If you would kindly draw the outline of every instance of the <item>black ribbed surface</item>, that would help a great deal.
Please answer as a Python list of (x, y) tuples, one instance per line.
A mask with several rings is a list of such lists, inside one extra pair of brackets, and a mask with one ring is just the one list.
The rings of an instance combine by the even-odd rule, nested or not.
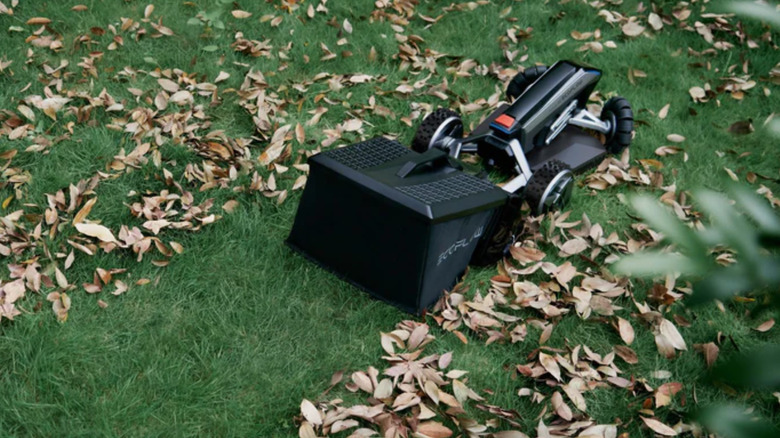
[(431, 141), (434, 134), (444, 121), (452, 117), (460, 119), (458, 113), (447, 108), (439, 108), (427, 116), (420, 125), (416, 133), (411, 146), (412, 150), (422, 153), (428, 150)]
[(568, 168), (566, 164), (558, 160), (551, 160), (535, 172), (524, 189), (524, 198), (534, 212), (536, 212), (542, 201), (542, 197), (548, 186), (558, 174)]
[(462, 198), (489, 190), (493, 189), (495, 186), (488, 182), (466, 174), (459, 173), (452, 177), (432, 182), (414, 185), (396, 187), (399, 191), (429, 205), (450, 200)]
[(613, 154), (617, 154), (630, 145), (633, 128), (633, 112), (630, 103), (624, 98), (618, 96), (610, 99), (606, 102), (602, 110), (601, 120), (610, 120), (614, 125), (605, 145), (608, 151)]
[(411, 152), (397, 141), (391, 140), (382, 137), (378, 137), (347, 147), (324, 152), (324, 155), (355, 170), (361, 170), (377, 166), (404, 155)]

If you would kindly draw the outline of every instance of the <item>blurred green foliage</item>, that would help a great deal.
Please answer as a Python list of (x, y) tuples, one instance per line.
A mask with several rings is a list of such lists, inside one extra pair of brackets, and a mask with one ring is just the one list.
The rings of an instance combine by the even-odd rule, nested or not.
[[(701, 210), (709, 220), (709, 225), (699, 229), (695, 229), (677, 218), (651, 197), (641, 196), (632, 199), (632, 205), (646, 223), (664, 235), (664, 240), (673, 245), (663, 250), (649, 251), (628, 256), (615, 263), (616, 271), (637, 276), (657, 276), (676, 272), (693, 281), (693, 294), (686, 299), (686, 304), (695, 305), (719, 300), (724, 301), (739, 295), (751, 297), (758, 303), (757, 310), (780, 306), (780, 217), (766, 202), (744, 186), (735, 185), (728, 190), (730, 196), (707, 190), (697, 192), (695, 197)], [(742, 354), (715, 367), (710, 374), (711, 379), (739, 389), (752, 390), (780, 390), (780, 345)], [(736, 405), (724, 405), (706, 407), (693, 416), (696, 421), (725, 438), (768, 438), (780, 436), (780, 432), (776, 427), (752, 414), (751, 409)], [(733, 251), (736, 262), (726, 264), (716, 259), (715, 255)]]

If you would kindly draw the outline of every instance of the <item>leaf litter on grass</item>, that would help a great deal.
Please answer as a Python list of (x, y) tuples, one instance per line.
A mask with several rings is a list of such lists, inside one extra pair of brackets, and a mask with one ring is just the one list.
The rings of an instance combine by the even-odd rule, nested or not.
[[(420, 13), (417, 2), (379, 0), (368, 18), (330, 18), (329, 24), (338, 32), (338, 44), (321, 43), (319, 60), (304, 55), (301, 62), (322, 65), (323, 70), (280, 87), (270, 78), (293, 63), (292, 46), (246, 29), (235, 32), (229, 48), (246, 59), (235, 64), (248, 70), (241, 78), (222, 71), (212, 81), (181, 68), (125, 66), (110, 78), (128, 84), (129, 98), (67, 86), (73, 77), (69, 60), (41, 63), (43, 88), (24, 96), (15, 107), (0, 111), (0, 134), (19, 147), (2, 152), (3, 185), (14, 193), (2, 203), (15, 209), (1, 218), (0, 254), (10, 258), (8, 280), (0, 282), (0, 318), (12, 319), (30, 310), (20, 307), (27, 293), (46, 294), (57, 320), (65, 322), (79, 281), (88, 295), (110, 290), (115, 296), (151, 281), (144, 278), (133, 281), (126, 269), (97, 268), (89, 279), (68, 280), (70, 266), (100, 252), (126, 252), (140, 261), (154, 253), (152, 263), (162, 267), (185, 248), (173, 240), (182, 231), (196, 232), (220, 219), (210, 190), (230, 190), (239, 200), (254, 192), (282, 204), (291, 191), (303, 189), (308, 171), (305, 158), (321, 150), (364, 138), (374, 118), (393, 118), (410, 127), (436, 107), (417, 98), (427, 95), (468, 115), (488, 113), (502, 101), (501, 86), (486, 98), (467, 99), (450, 89), (453, 82), (480, 75), (507, 82), (530, 58), (521, 43), (533, 35), (533, 28), (519, 25), (509, 6), (501, 15), (510, 28), (497, 40), (509, 66), (439, 53), (411, 29), (412, 20), (422, 20), (431, 29), (448, 13), (472, 13), (491, 4), (483, 1), (447, 5), (430, 16)], [(659, 435), (672, 436), (692, 428), (680, 422), (672, 428), (657, 419), (653, 408), (667, 407), (683, 385), (672, 381), (654, 388), (644, 377), (626, 376), (616, 360), (632, 365), (643, 359), (631, 347), (637, 326), (652, 332), (659, 354), (671, 359), (689, 348), (680, 330), (688, 321), (672, 310), (691, 290), (671, 276), (654, 283), (644, 302), (637, 301), (630, 280), (612, 275), (607, 267), (621, 255), (657, 245), (661, 237), (648, 225), (637, 221), (621, 235), (566, 212), (543, 218), (525, 217), (523, 237), (511, 247), (511, 258), (500, 263), (487, 291), (473, 291), (461, 284), (444, 296), (430, 318), (463, 341), (476, 337), (488, 344), (530, 342), (529, 328), (540, 332), (538, 347), (512, 370), (549, 391), (521, 388), (517, 394), (545, 406), (536, 430), (538, 436), (616, 436), (619, 425), (598, 425), (587, 415), (587, 393), (601, 387), (627, 392), (643, 400), (641, 422)], [(353, 372), (345, 389), (367, 397), (367, 404), (345, 407), (341, 400), (302, 400), (300, 434), (307, 437), (352, 430), (353, 436), (370, 436), (372, 432), (357, 426), (373, 427), (386, 436), (451, 436), (457, 428), (472, 436), (522, 437), (523, 432), (495, 431), (518, 423), (519, 413), (490, 405), (470, 387), (465, 372), (446, 371), (453, 354), (420, 356), (434, 338), (426, 324), (406, 321), (380, 339), (387, 367), (381, 376), (376, 368)], [(750, 36), (733, 16), (705, 11), (703, 5), (681, 3), (671, 8), (639, 4), (634, 15), (618, 12), (614, 3), (591, 2), (595, 12), (611, 29), (612, 39), (605, 41), (602, 29), (569, 34), (583, 45), (576, 50), (595, 54), (664, 32), (689, 32), (698, 35), (707, 48), (680, 47), (702, 72), (701, 82), (688, 90), (693, 106), (719, 104), (723, 94), (739, 101), (751, 95), (766, 75), (777, 84), (777, 69), (755, 73), (746, 59), (720, 72), (709, 60), (741, 43), (750, 48), (775, 44), (770, 33)], [(27, 197), (30, 172), (12, 165), (18, 154), (47, 154), (82, 126), (94, 126), (101, 119), (105, 127), (131, 140), (94, 175), (47, 195), (45, 205)], [(657, 192), (675, 216), (698, 228), (700, 215), (692, 209), (687, 192), (664, 182), (663, 161), (647, 158), (631, 161), (628, 149), (619, 157), (606, 158), (581, 184), (593, 193), (625, 186)], [(388, 23), (398, 47), (392, 62), (412, 75), (392, 84), (389, 75), (356, 72), (337, 74), (325, 71), (326, 64), (354, 56), (351, 50), (342, 50), (366, 23)], [(105, 52), (131, 50), (131, 41), (176, 35), (149, 4), (141, 17), (124, 18), (76, 37), (75, 47), (105, 47)], [(145, 169), (152, 169), (157, 188), (129, 192), (127, 224), (106, 224), (92, 213), (102, 183)], [(597, 353), (584, 344), (558, 349), (545, 346), (563, 317), (590, 320), (612, 329), (625, 344)], [(39, 54), (63, 54), (67, 42), (56, 30), (57, 22), (47, 17), (27, 17), (27, 62), (35, 62)], [(232, 95), (256, 129), (241, 139), (213, 128), (210, 110)], [(284, 4), (283, 10), (300, 18), (332, 17), (326, 1)], [(361, 86), (375, 87), (367, 103), (350, 105), (343, 120), (321, 124), (322, 118), (341, 111), (349, 90)], [(76, 64), (83, 78), (98, 78), (104, 52), (92, 50)], [(171, 144), (188, 149), (200, 159), (183, 165), (164, 159), (160, 147)], [(291, 110), (304, 104), (287, 91), (306, 93), (317, 88), (308, 119), (295, 120)], [(658, 146), (657, 156), (687, 155), (684, 135), (671, 133), (665, 139), (680, 146)], [(694, 346), (711, 366), (718, 358), (720, 340)], [(385, 99), (408, 99), (408, 112), (399, 115), (380, 103)], [(727, 131), (746, 136), (755, 130), (749, 120), (731, 123)], [(259, 19), (274, 28), (290, 22), (282, 15), (268, 14)], [(257, 18), (237, 6), (230, 13), (240, 24)], [(481, 422), (466, 415), (467, 405), (487, 412), (489, 419)], [(252, 59), (279, 61), (277, 71), (259, 69)], [(716, 249), (719, 262), (734, 262), (731, 249)], [(647, 78), (644, 70), (629, 68), (630, 83)], [(588, 107), (597, 112), (605, 97), (595, 92)], [(768, 186), (757, 190), (774, 205), (780, 204)], [(0, 74), (12, 74), (15, 64), (0, 59)], [(228, 215), (241, 203), (233, 198), (220, 207)], [(12, 0), (10, 8), (0, 2), (0, 13), (11, 15), (19, 2)], [(659, 121), (668, 118), (670, 103), (657, 112)], [(761, 333), (772, 329), (773, 320), (755, 327)], [(375, 63), (378, 53), (372, 46), (366, 61)], [(669, 371), (657, 370), (651, 378), (668, 378)], [(79, 4), (73, 13), (88, 10)], [(149, 77), (153, 87), (141, 85)]]

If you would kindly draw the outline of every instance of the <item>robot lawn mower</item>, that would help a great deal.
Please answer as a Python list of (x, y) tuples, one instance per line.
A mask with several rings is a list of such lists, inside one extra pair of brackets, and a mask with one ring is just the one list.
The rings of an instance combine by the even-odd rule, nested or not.
[[(411, 151), (396, 141), (379, 137), (310, 157), (310, 173), (287, 244), (300, 253), (358, 287), (409, 312), (419, 313), (434, 303), (443, 292), (454, 285), (470, 263), (484, 265), (500, 259), (511, 245), (522, 202), (526, 200), (535, 215), (563, 206), (571, 196), (575, 172), (587, 169), (608, 153), (618, 153), (632, 142), (633, 116), (629, 102), (618, 96), (607, 101), (599, 118), (588, 112), (585, 103), (600, 78), (600, 71), (563, 60), (550, 67), (530, 67), (513, 78), (506, 91), (510, 104), (503, 104), (465, 138), (464, 125), (458, 114), (448, 109), (438, 109), (424, 119), (413, 140)], [(500, 188), (483, 177), (465, 171), (459, 157), (463, 153), (476, 153), (488, 167), (512, 176)], [(604, 144), (584, 129), (604, 134)]]
[[(488, 167), (514, 176), (501, 187), (510, 195), (507, 207), (475, 252), (472, 263), (482, 265), (492, 262), (499, 257), (511, 237), (511, 225), (518, 216), (521, 200), (525, 200), (535, 215), (562, 208), (570, 199), (574, 181), (574, 172), (581, 172), (593, 166), (608, 153), (617, 154), (632, 143), (633, 113), (629, 102), (621, 97), (613, 97), (604, 104), (600, 118), (586, 110), (587, 99), (601, 77), (601, 72), (593, 68), (581, 66), (569, 61), (559, 61), (550, 67), (536, 66), (519, 73), (510, 81), (506, 91), (507, 99), (513, 103), (501, 105), (468, 136), (463, 138), (464, 127), (461, 117), (454, 111), (444, 108), (438, 109), (426, 117), (419, 127), (412, 143), (412, 149), (421, 153), (433, 148), (441, 149), (456, 159), (463, 153), (477, 153)], [(604, 144), (582, 128), (603, 134), (606, 140)]]

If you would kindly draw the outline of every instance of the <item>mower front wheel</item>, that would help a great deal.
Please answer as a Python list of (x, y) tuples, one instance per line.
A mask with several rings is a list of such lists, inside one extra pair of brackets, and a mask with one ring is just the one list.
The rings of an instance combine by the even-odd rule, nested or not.
[(540, 215), (549, 211), (562, 209), (569, 201), (571, 197), (574, 184), (574, 176), (569, 166), (558, 160), (551, 160), (545, 164), (533, 174), (524, 190), (524, 197), (526, 201), (535, 215)]
[(462, 138), (464, 130), (462, 120), (458, 113), (446, 108), (439, 108), (424, 118), (413, 139), (411, 147), (414, 151), (422, 153), (437, 145), (442, 140), (446, 137), (450, 137), (458, 139)]
[(606, 139), (605, 146), (608, 152), (612, 154), (617, 154), (630, 145), (632, 139), (633, 123), (633, 112), (630, 104), (625, 98), (617, 96), (610, 99), (605, 103), (601, 113), (601, 120), (610, 123), (611, 127)]

